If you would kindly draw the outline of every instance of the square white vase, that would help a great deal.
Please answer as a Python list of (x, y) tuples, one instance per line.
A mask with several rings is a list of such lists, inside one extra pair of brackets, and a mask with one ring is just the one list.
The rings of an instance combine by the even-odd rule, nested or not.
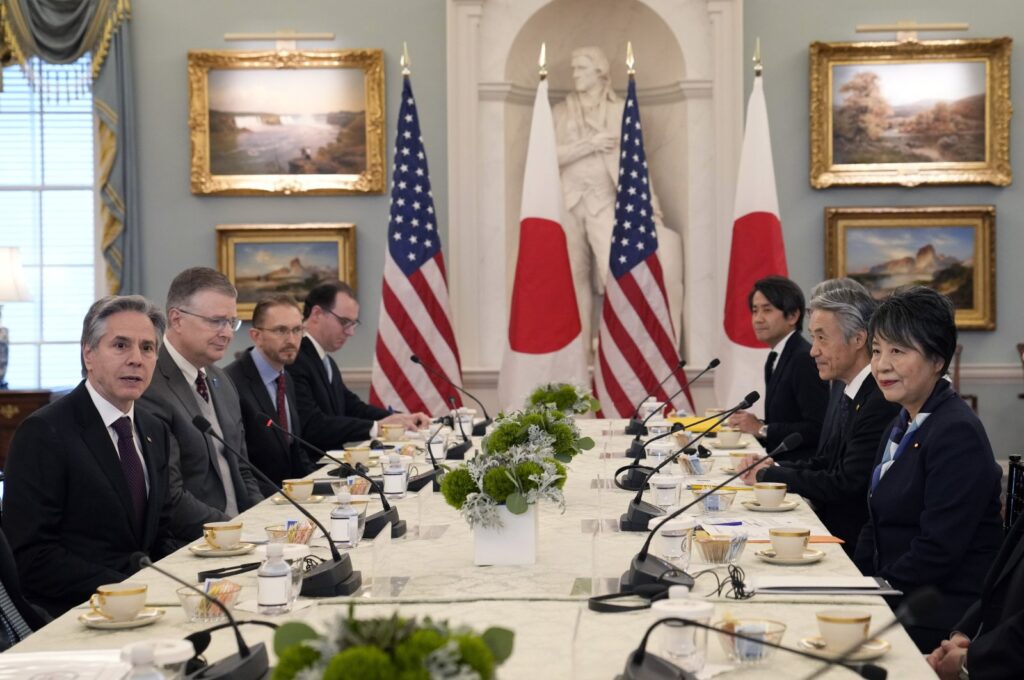
[(511, 514), (503, 504), (498, 510), (503, 525), (500, 529), (478, 527), (473, 530), (474, 538), (474, 561), (477, 566), (488, 566), (532, 564), (536, 562), (538, 519), (536, 505), (530, 505), (526, 513), (519, 515)]

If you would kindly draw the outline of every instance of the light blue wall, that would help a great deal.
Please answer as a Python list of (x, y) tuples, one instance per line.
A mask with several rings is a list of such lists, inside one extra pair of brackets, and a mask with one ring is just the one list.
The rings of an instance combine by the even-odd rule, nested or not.
[[(1024, 244), (1019, 215), (1024, 214), (1024, 195), (1018, 187), (1024, 179), (1024, 137), (1020, 135), (1019, 112), (1011, 126), (1011, 158), (1017, 181), (1009, 187), (973, 186), (902, 188), (845, 187), (814, 190), (809, 184), (809, 44), (815, 41), (835, 42), (895, 39), (893, 34), (856, 34), (853, 29), (859, 24), (913, 20), (920, 23), (970, 22), (969, 32), (921, 34), (921, 39), (1020, 37), (1024, 34), (1024, 13), (1020, 1), (907, 0), (897, 3), (886, 0), (744, 0), (745, 63), (750, 64), (755, 38), (760, 37), (765, 69), (765, 87), (782, 221), (791, 276), (806, 290), (824, 277), (824, 208), (834, 206), (874, 206), (995, 204), (996, 208), (997, 331), (961, 333), (965, 363), (1018, 364), (1013, 345), (1024, 340), (1024, 318), (1020, 293), (1024, 288), (1024, 269), (1017, 263)], [(1024, 403), (1015, 396), (1024, 389), (1024, 383), (979, 385), (966, 381), (961, 391), (979, 394), (979, 409), (999, 457), (1019, 452), (1020, 419)], [(1024, 112), (1022, 42), (1015, 43), (1011, 69), (1011, 93), (1014, 110)], [(753, 73), (747, 72), (746, 83), (748, 94)]]
[[(226, 43), (222, 35), (232, 32), (267, 32), (290, 29), (300, 32), (334, 32), (336, 41), (299, 43), (301, 49), (378, 48), (385, 50), (386, 158), (390, 168), (395, 121), (402, 82), (399, 61), (403, 40), (408, 42), (413, 68), (412, 81), (423, 128), (439, 225), (444, 233), (447, 227), (447, 189), (445, 63), (445, 13), (443, 0), (277, 0), (144, 0), (133, 3), (133, 31), (138, 104), (144, 247), (144, 293), (162, 304), (171, 278), (183, 268), (195, 265), (216, 266), (215, 225), (226, 223), (353, 222), (357, 225), (358, 281), (364, 325), (338, 359), (355, 368), (370, 366), (378, 309), (388, 216), (388, 195), (268, 197), (194, 196), (189, 187), (190, 159), (188, 116), (187, 52), (191, 49), (273, 49), (274, 43)], [(233, 351), (251, 344), (244, 329), (235, 339)]]

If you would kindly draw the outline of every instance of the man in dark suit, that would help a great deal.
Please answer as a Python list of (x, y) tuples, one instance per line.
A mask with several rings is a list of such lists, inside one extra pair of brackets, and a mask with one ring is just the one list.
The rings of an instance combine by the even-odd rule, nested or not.
[(956, 627), (954, 633), (928, 656), (927, 660), (941, 680), (1018, 680), (1024, 671), (1024, 515), (1015, 522), (1005, 540), (993, 566), (987, 575), (981, 598), (969, 609)]
[(95, 302), (86, 316), (81, 340), (84, 381), (64, 397), (33, 414), (20, 425), (13, 438), (5, 470), (4, 523), (26, 597), (56, 616), (88, 599), (98, 586), (123, 581), (136, 570), (130, 557), (141, 551), (157, 559), (180, 546), (170, 535), (173, 504), (169, 494), (169, 464), (173, 444), (166, 426), (134, 406), (151, 381), (164, 321), (159, 309), (140, 296), (111, 297)]
[(866, 497), (878, 445), (884, 435), (886, 427), (899, 411), (899, 406), (885, 399), (870, 372), (870, 353), (868, 343), (868, 323), (877, 304), (863, 286), (851, 280), (846, 287), (834, 287), (812, 299), (809, 305), (809, 330), (812, 340), (810, 355), (815, 362), (820, 378), (842, 388), (834, 392), (828, 413), (833, 417), (812, 459), (787, 462), (785, 458), (774, 465), (768, 460), (744, 475), (743, 480), (751, 484), (760, 481), (786, 483), (789, 491), (809, 499), (819, 517), (832, 534), (844, 540), (844, 550), (852, 556), (858, 535), (867, 519)]
[[(255, 344), (225, 369), (239, 393), (247, 448), (251, 462), (279, 486), (284, 479), (303, 477), (316, 469), (304, 447), (279, 429), (268, 427), (267, 419), (272, 417), (281, 428), (298, 437), (302, 436), (294, 385), (284, 368), (295, 361), (303, 332), (301, 313), (294, 299), (287, 295), (275, 295), (261, 299), (254, 308), (250, 336)], [(262, 491), (268, 496), (277, 489), (258, 479)]]
[(728, 423), (744, 432), (755, 435), (770, 450), (778, 446), (790, 433), (802, 434), (802, 445), (787, 455), (788, 460), (809, 459), (816, 451), (829, 396), (828, 385), (820, 379), (814, 361), (810, 356), (810, 345), (800, 334), (805, 308), (804, 297), (798, 286), (785, 277), (771, 276), (756, 281), (749, 298), (753, 326), (757, 339), (772, 348), (765, 365), (765, 419), (761, 420), (751, 413), (742, 410), (731, 417)]
[[(174, 278), (168, 291), (165, 343), (160, 349), (152, 382), (139, 405), (166, 424), (177, 441), (180, 454), (171, 464), (171, 492), (186, 539), (198, 538), (202, 533), (202, 523), (229, 519), (259, 502), (263, 497), (248, 461), (238, 394), (231, 380), (213, 363), (222, 358), (240, 322), (236, 309), (237, 291), (224, 275), (211, 269), (199, 267), (186, 270)], [(193, 418), (203, 416), (232, 449), (241, 455), (242, 461), (214, 437), (200, 432), (193, 424)]]
[(346, 387), (338, 367), (330, 354), (339, 350), (354, 333), (359, 323), (359, 305), (350, 286), (343, 282), (333, 282), (319, 285), (311, 290), (305, 299), (303, 311), (306, 334), (301, 343), (296, 361), (286, 368), (295, 383), (302, 428), (306, 439), (322, 449), (337, 448), (347, 442), (360, 441), (375, 437), (379, 423), (401, 423), (408, 429), (426, 427), (430, 417), (422, 413), (409, 414), (397, 413), (366, 403)]

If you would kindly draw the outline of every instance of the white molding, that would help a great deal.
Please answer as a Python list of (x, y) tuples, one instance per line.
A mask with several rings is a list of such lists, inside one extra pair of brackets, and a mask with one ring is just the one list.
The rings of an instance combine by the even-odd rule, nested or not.
[(984, 384), (1013, 384), (1024, 385), (1024, 374), (1020, 363), (979, 363), (969, 364), (963, 363), (960, 368), (960, 381)]
[[(643, 104), (654, 105), (673, 103), (696, 99), (711, 99), (713, 90), (712, 82), (707, 79), (683, 80), (667, 85), (637, 88), (637, 97)], [(521, 105), (532, 105), (537, 90), (505, 82), (481, 82), (478, 86), (480, 101), (506, 102)], [(549, 101), (562, 101), (569, 92), (566, 88), (549, 89)]]

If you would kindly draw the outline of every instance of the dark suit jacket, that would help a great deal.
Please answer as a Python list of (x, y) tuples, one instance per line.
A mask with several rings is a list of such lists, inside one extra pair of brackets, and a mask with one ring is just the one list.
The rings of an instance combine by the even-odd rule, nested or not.
[[(202, 523), (228, 519), (224, 512), (226, 497), (216, 464), (216, 453), (212, 438), (200, 432), (192, 423), (193, 418), (201, 413), (194, 394), (194, 387), (189, 385), (165, 347), (161, 346), (152, 382), (138, 405), (164, 422), (176, 440), (180, 454), (171, 459), (171, 496), (177, 505), (175, 531), (184, 539), (191, 540), (202, 536)], [(206, 367), (208, 387), (224, 438), (229, 446), (248, 459), (238, 394), (230, 378), (216, 366)], [(248, 462), (243, 464), (229, 452), (225, 452), (233, 483), (240, 513), (264, 499)]]
[(24, 594), (56, 616), (88, 599), (99, 585), (121, 582), (133, 572), (131, 554), (144, 551), (156, 560), (181, 545), (171, 538), (169, 526), (173, 507), (169, 494), (170, 435), (164, 425), (136, 407), (135, 422), (149, 480), (149, 493), (144, 521), (141, 526), (134, 520), (129, 492), (116, 448), (83, 382), (68, 395), (34, 413), (20, 425), (13, 438), (5, 469), (4, 526), (17, 563)]
[(764, 422), (768, 424), (768, 430), (766, 446), (769, 451), (775, 448), (791, 433), (798, 432), (804, 437), (801, 446), (787, 456), (787, 460), (809, 459), (816, 451), (829, 397), (829, 384), (820, 379), (814, 362), (810, 355), (810, 344), (796, 331), (790, 337), (778, 358), (766, 389)]
[(363, 402), (358, 396), (346, 387), (337, 364), (328, 356), (332, 369), (332, 380), (328, 382), (325, 368), (310, 338), (303, 338), (296, 361), (286, 369), (294, 380), (304, 435), (311, 443), (325, 450), (337, 448), (346, 442), (361, 441), (368, 438), (373, 422), (388, 416), (390, 411)]
[[(253, 348), (249, 347), (243, 356), (226, 367), (225, 371), (233, 382), (238, 392), (241, 405), (247, 450), (251, 462), (279, 486), (284, 479), (303, 477), (316, 469), (301, 444), (280, 431), (267, 426), (263, 413), (276, 418), (277, 410), (265, 386), (252, 357)], [(299, 413), (296, 407), (297, 401), (293, 380), (286, 374), (286, 393), (290, 416), (292, 434), (302, 437)], [(258, 479), (261, 490), (268, 496), (276, 493), (277, 489)]]
[[(978, 417), (945, 380), (939, 380), (932, 397), (937, 400), (931, 415), (916, 432), (913, 440), (888, 470), (868, 498), (869, 518), (861, 533), (854, 559), (863, 574), (883, 577), (907, 595), (923, 585), (935, 586), (941, 595), (941, 605), (926, 627), (939, 632), (936, 638), (928, 639), (907, 628), (921, 649), (929, 653), (954, 626), (969, 606), (978, 599), (986, 576), (1003, 538), (1000, 513), (1000, 469), (994, 460), (990, 443)], [(893, 423), (888, 427), (876, 453), (875, 465), (881, 462)]]
[[(758, 480), (787, 483), (788, 490), (811, 500), (819, 517), (832, 534), (846, 541), (844, 548), (850, 555), (868, 515), (866, 497), (880, 440), (888, 433), (888, 426), (901, 408), (896, 404), (886, 401), (870, 373), (863, 382), (851, 404), (851, 409), (844, 431), (831, 438), (811, 460), (770, 467), (758, 473)], [(841, 390), (835, 398), (845, 398)]]
[(1016, 521), (1005, 541), (986, 579), (980, 600), (976, 601), (955, 628), (972, 638), (967, 655), (967, 667), (972, 680), (1018, 680), (1024, 672), (1024, 516)]

